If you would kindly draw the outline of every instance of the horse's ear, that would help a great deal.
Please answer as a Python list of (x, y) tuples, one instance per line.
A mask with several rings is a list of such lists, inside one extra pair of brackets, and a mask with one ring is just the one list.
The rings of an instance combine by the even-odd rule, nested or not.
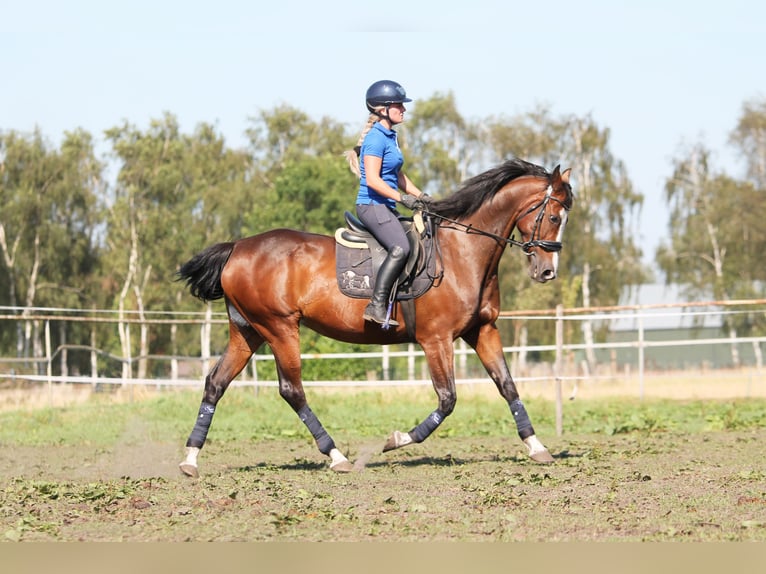
[(554, 169), (551, 175), (551, 180), (555, 182), (562, 182), (569, 185), (569, 180), (571, 173), (571, 168), (566, 169), (564, 172), (561, 172), (561, 167), (559, 163)]

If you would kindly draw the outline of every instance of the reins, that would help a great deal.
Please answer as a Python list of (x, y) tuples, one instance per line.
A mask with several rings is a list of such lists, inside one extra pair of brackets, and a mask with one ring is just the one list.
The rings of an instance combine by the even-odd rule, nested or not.
[(467, 234), (476, 234), (492, 238), (500, 244), (508, 244), (519, 247), (529, 256), (532, 248), (538, 247), (548, 252), (556, 252), (561, 251), (563, 246), (562, 242), (538, 239), (534, 238), (540, 231), (540, 226), (547, 204), (552, 200), (567, 208), (562, 201), (551, 196), (552, 188), (549, 184), (544, 198), (538, 203), (530, 208), (515, 221), (512, 230), (517, 227), (519, 221), (536, 210), (539, 210), (535, 218), (535, 224), (529, 241), (524, 242), (516, 240), (513, 236), (505, 237), (483, 230), (476, 228), (471, 224), (465, 224), (456, 220), (449, 218), (427, 209), (422, 209), (423, 212), (433, 217), (438, 226), (442, 220), (453, 225), (464, 229)]

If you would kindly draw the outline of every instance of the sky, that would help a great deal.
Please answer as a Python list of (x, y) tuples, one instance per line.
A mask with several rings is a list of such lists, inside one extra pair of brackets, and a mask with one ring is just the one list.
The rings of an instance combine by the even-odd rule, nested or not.
[[(766, 98), (766, 38), (761, 27), (766, 19), (766, 3), (749, 0), (536, 1), (485, 0), (457, 3), (440, 0), (390, 0), (379, 3), (351, 0), (211, 1), (185, 0), (82, 1), (0, 0), (0, 131), (30, 132), (37, 127), (55, 145), (67, 131), (83, 127), (103, 145), (103, 131), (127, 122), (143, 129), (166, 112), (174, 114), (187, 132), (201, 122), (215, 124), (231, 147), (245, 146), (249, 118), (286, 103), (318, 119), (330, 117), (355, 129), (365, 123), (364, 92), (374, 80), (391, 79), (403, 84), (417, 109), (417, 99), (452, 92), (461, 115), (471, 120), (504, 115), (510, 117), (547, 105), (553, 116), (589, 116), (611, 133), (610, 150), (626, 167), (636, 190), (645, 195), (638, 240), (648, 263), (669, 229), (662, 186), (672, 172), (672, 161), (692, 144), (702, 143), (713, 152), (714, 169), (742, 178), (744, 166), (728, 141), (746, 102)], [(572, 160), (561, 157), (562, 168)]]

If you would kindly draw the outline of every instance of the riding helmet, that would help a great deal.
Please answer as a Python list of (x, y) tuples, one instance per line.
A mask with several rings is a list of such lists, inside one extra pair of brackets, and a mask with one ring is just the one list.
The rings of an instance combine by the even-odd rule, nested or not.
[(381, 80), (372, 84), (368, 89), (366, 93), (366, 103), (368, 110), (372, 112), (374, 108), (381, 106), (387, 106), (396, 103), (400, 103), (411, 102), (412, 100), (406, 97), (406, 93), (403, 87), (399, 83), (389, 80)]

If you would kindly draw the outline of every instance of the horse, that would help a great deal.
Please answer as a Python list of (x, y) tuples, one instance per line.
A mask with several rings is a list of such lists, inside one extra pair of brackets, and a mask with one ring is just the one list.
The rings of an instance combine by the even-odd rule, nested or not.
[[(312, 434), (319, 452), (329, 458), (329, 468), (336, 472), (351, 472), (355, 467), (339, 449), (309, 405), (302, 382), (299, 334), (301, 325), (343, 342), (383, 345), (418, 342), (424, 353), (438, 400), (437, 408), (409, 432), (393, 431), (382, 448), (384, 452), (426, 440), (454, 410), (457, 398), (453, 361), (455, 340), (462, 337), (473, 349), (511, 411), (518, 433), (532, 461), (550, 463), (555, 459), (537, 437), (505, 359), (496, 320), (500, 310), (498, 264), (507, 246), (519, 246), (528, 260), (528, 276), (539, 284), (556, 279), (564, 229), (574, 198), (569, 180), (571, 168), (562, 172), (559, 165), (550, 173), (544, 168), (515, 157), (463, 182), (455, 192), (445, 198), (431, 200), (423, 209), (435, 218), (443, 273), (440, 281), (414, 301), (416, 324), (413, 336), (402, 322), (387, 329), (362, 319), (366, 301), (342, 295), (337, 284), (334, 237), (282, 227), (234, 241), (211, 245), (180, 266), (176, 279), (185, 282), (191, 294), (205, 302), (224, 298), (228, 319), (229, 340), (224, 352), (206, 376), (197, 419), (186, 443), (186, 458), (178, 465), (183, 475), (199, 477), (198, 456), (206, 440), (216, 408), (230, 384), (264, 343), (270, 346), (276, 363), (279, 393)], [(521, 240), (514, 239), (513, 230), (520, 232)]]

